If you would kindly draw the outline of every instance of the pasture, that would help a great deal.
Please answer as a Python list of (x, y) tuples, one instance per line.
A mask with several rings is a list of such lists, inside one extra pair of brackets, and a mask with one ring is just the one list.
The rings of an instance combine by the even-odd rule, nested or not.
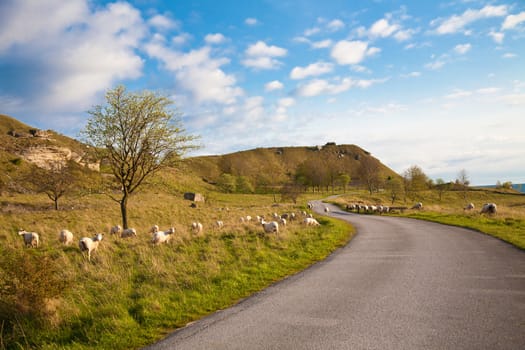
[[(285, 203), (276, 204), (271, 195), (231, 195), (207, 193), (208, 201), (193, 208), (181, 196), (159, 191), (142, 191), (129, 204), (130, 226), (137, 230), (137, 236), (124, 239), (109, 233), (111, 227), (120, 222), (119, 206), (103, 195), (64, 198), (60, 211), (51, 210), (53, 204), (43, 195), (16, 195), (2, 198), (0, 209), (0, 316), (0, 349), (36, 348), (41, 349), (88, 349), (101, 348), (124, 349), (138, 348), (151, 343), (173, 330), (214, 311), (230, 306), (245, 297), (322, 259), (349, 240), (353, 231), (349, 225), (324, 218), (318, 218), (322, 226), (308, 227), (301, 224), (302, 218), (280, 227), (279, 233), (265, 234), (260, 224), (255, 222), (255, 215), (262, 215), (269, 220), (274, 213), (298, 213), (307, 208)], [(97, 232), (105, 235), (89, 261), (80, 252), (77, 241), (84, 236), (93, 237)], [(149, 229), (157, 223), (162, 231), (173, 226), (175, 230), (171, 242), (153, 246)], [(26, 248), (17, 233), (19, 228), (40, 233), (39, 248)], [(66, 246), (58, 241), (59, 232), (65, 227), (74, 233), (73, 245)], [(203, 223), (203, 231), (197, 235), (191, 231), (191, 224), (194, 220)], [(241, 223), (240, 217), (251, 215), (253, 221)], [(217, 219), (224, 222), (222, 229), (215, 225)]]

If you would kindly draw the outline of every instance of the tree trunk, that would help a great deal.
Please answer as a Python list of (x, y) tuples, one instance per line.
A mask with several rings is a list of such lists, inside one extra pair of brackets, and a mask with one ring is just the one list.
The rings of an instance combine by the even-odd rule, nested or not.
[(55, 210), (59, 210), (58, 202), (58, 198), (57, 197), (54, 201), (54, 204)]
[(125, 194), (120, 201), (120, 205), (122, 218), (122, 223), (123, 229), (127, 229), (128, 228), (127, 207), (128, 196)]

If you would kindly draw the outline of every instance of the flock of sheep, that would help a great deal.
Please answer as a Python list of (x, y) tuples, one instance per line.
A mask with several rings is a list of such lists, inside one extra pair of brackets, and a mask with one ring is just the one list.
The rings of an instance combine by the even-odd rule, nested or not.
[[(347, 211), (354, 211), (358, 213), (376, 213), (381, 214), (390, 212), (392, 208), (388, 206), (378, 205), (352, 204), (349, 204), (345, 206)], [(497, 205), (494, 203), (485, 203), (482, 207), (480, 214), (497, 214)], [(419, 210), (423, 209), (423, 203), (419, 202), (412, 205), (411, 209)], [(466, 211), (471, 211), (475, 209), (475, 205), (472, 203), (468, 203), (463, 209)]]
[[(259, 223), (262, 227), (265, 233), (279, 233), (279, 227), (286, 226), (287, 220), (292, 221), (296, 221), (298, 216), (294, 213), (287, 213), (280, 215), (274, 212), (272, 221), (266, 221), (263, 216), (256, 216), (253, 221)], [(96, 250), (103, 237), (103, 233), (98, 233), (93, 237), (82, 237), (79, 241), (79, 248), (82, 253), (86, 255), (89, 262), (92, 254)], [(151, 233), (151, 244), (156, 245), (163, 243), (167, 243), (175, 232), (175, 228), (171, 227), (166, 230), (160, 230), (158, 225), (153, 225), (148, 233)], [(36, 248), (40, 245), (40, 235), (35, 232), (29, 232), (21, 229), (18, 233), (23, 239), (26, 246)], [(121, 238), (137, 237), (137, 231), (133, 228), (122, 229), (121, 225), (115, 225), (109, 229), (110, 235), (117, 235)], [(59, 231), (58, 239), (62, 244), (67, 245), (73, 244), (74, 236), (72, 232), (66, 229)], [(306, 226), (317, 226), (321, 224), (311, 215), (302, 210), (303, 222)], [(191, 225), (191, 231), (197, 235), (203, 231), (203, 224), (199, 222), (193, 222)], [(240, 223), (248, 223), (252, 221), (252, 217), (248, 215), (240, 218)], [(218, 220), (214, 223), (219, 230), (224, 226), (223, 220)]]

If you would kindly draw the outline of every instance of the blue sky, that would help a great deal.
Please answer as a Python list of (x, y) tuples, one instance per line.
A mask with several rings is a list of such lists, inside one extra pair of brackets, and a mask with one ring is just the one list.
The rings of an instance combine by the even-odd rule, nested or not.
[(473, 184), (494, 184), (498, 181), (525, 182), (525, 4), (522, 0), (508, 1), (472, 0), (430, 1), (254, 0), (190, 1), (2, 0), (0, 6), (0, 111), (39, 128), (55, 130), (75, 138), (88, 117), (87, 110), (104, 102), (104, 92), (122, 83), (131, 90), (158, 90), (174, 99), (188, 133), (200, 135), (204, 147), (193, 155), (227, 153), (259, 147), (320, 145), (330, 142), (360, 145), (400, 174), (412, 165), (418, 165), (433, 179), (454, 180), (463, 168)]

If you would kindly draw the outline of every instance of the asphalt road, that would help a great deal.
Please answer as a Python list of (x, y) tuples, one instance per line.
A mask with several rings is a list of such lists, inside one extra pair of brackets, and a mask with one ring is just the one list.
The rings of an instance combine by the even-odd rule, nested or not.
[[(358, 233), (351, 243), (325, 260), (300, 273), (270, 287), (233, 307), (216, 313), (177, 331), (148, 349), (387, 349), (525, 349), (525, 252), (496, 239), (470, 230), (410, 219), (345, 213), (332, 206), (329, 215), (350, 221), (357, 229)], [(318, 201), (315, 206), (316, 211), (321, 212), (322, 206)]]

